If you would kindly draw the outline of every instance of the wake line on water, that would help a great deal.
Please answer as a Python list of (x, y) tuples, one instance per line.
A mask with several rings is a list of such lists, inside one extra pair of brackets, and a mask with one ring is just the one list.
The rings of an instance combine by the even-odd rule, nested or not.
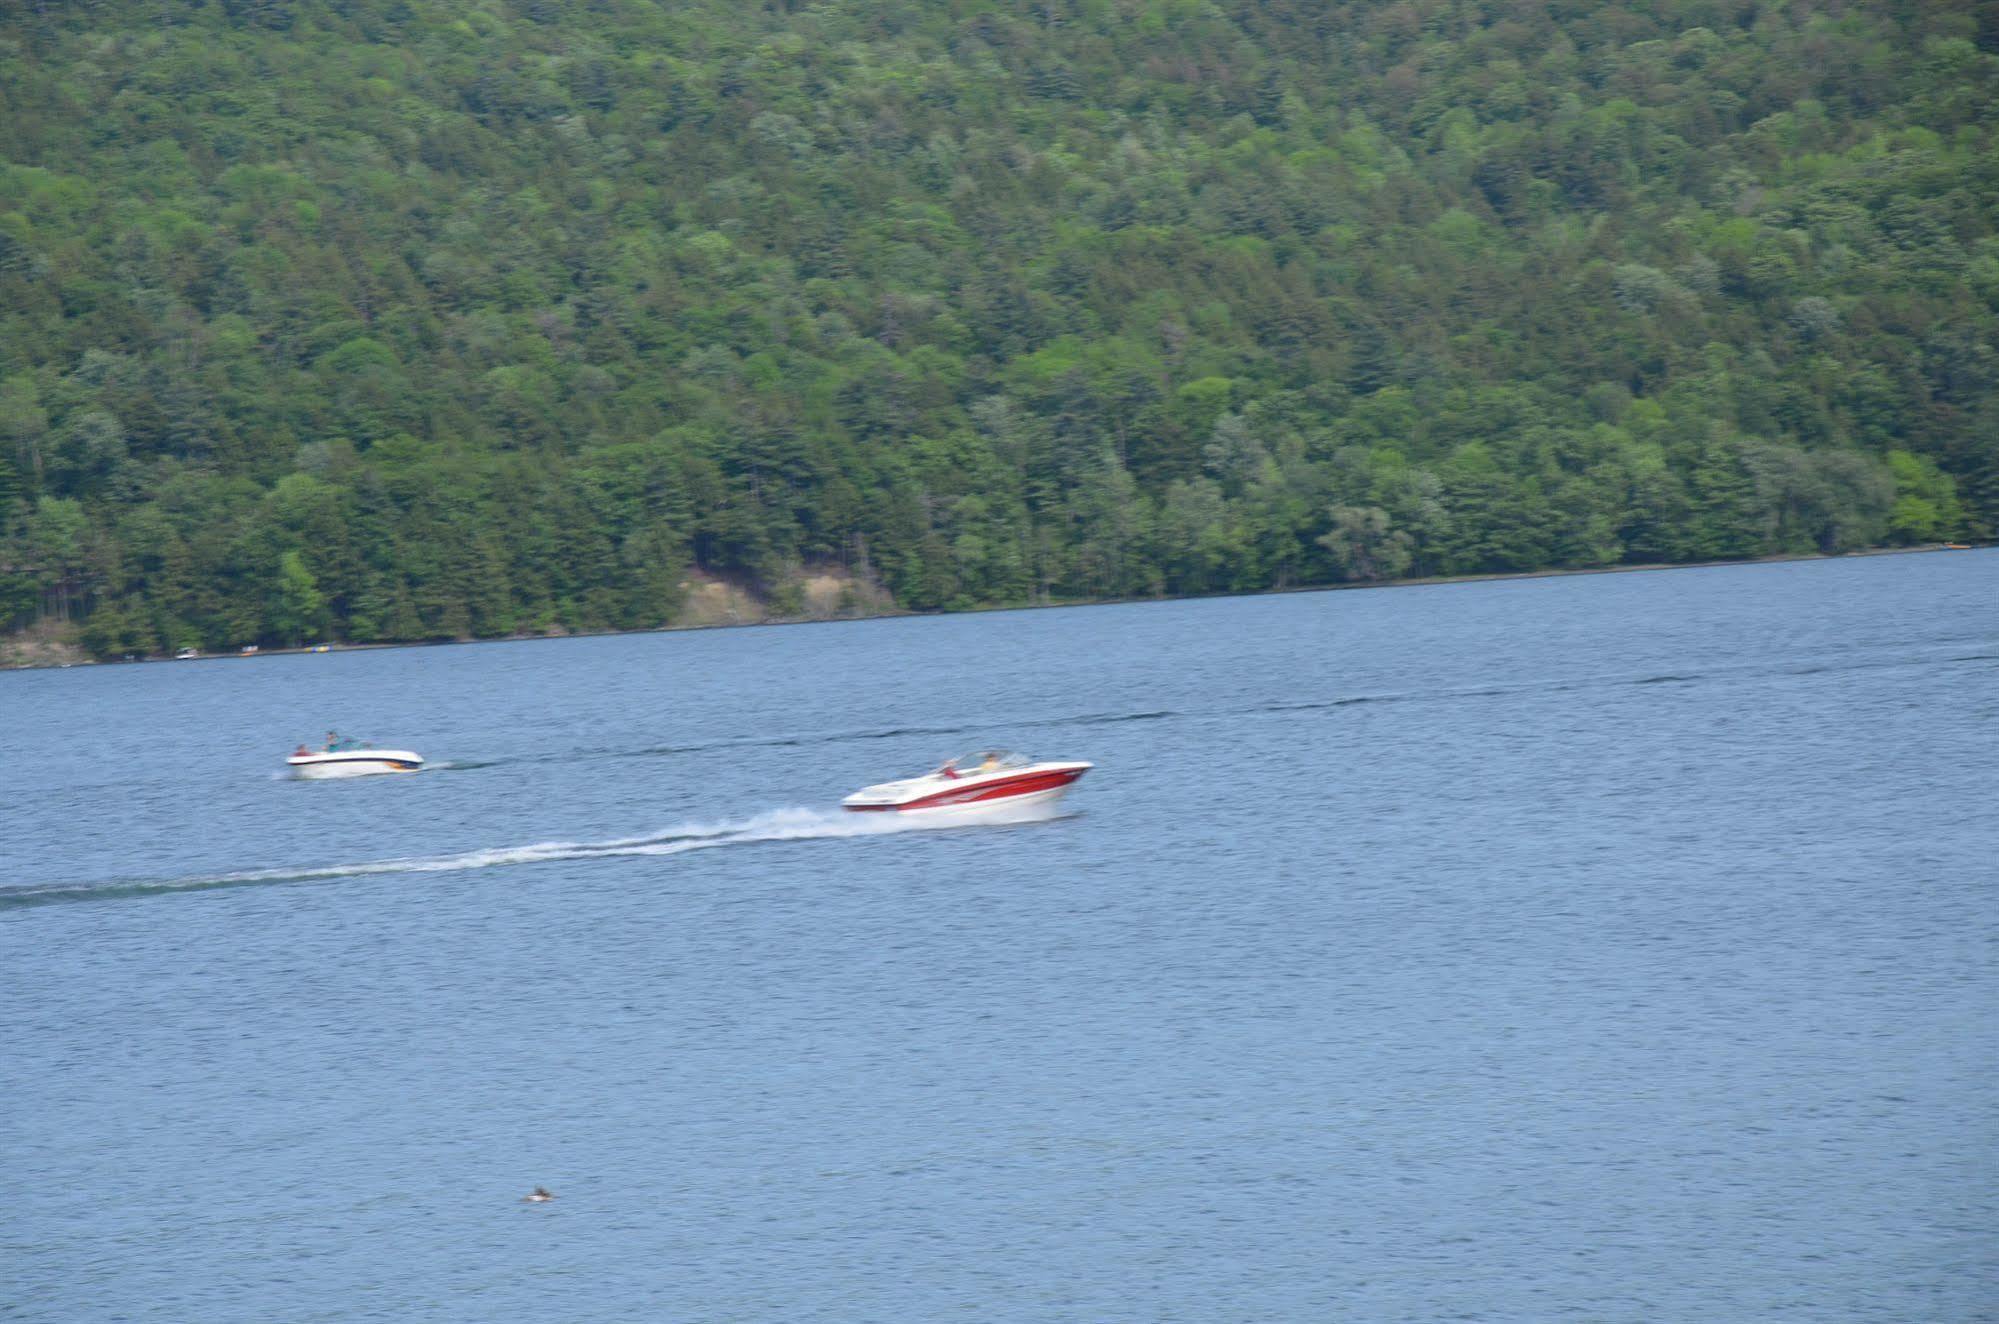
[(243, 887), (324, 881), (378, 875), (451, 873), (500, 867), (608, 857), (669, 856), (702, 849), (772, 842), (874, 836), (951, 826), (900, 815), (857, 814), (800, 808), (778, 810), (731, 822), (685, 825), (646, 835), (595, 842), (553, 841), (432, 856), (409, 857), (310, 867), (260, 869), (173, 879), (131, 879), (0, 887), (0, 911), (41, 905)]
[[(790, 747), (883, 740), (916, 736), (962, 736), (972, 734), (977, 728), (963, 725), (932, 727), (903, 727), (799, 736), (793, 736), (677, 746), (662, 746), (630, 751), (608, 751), (602, 756), (633, 757), (713, 752), (734, 748)], [(1152, 710), (1132, 713), (1085, 714), (1009, 722), (1006, 726), (1016, 729), (1104, 725), (1164, 719), (1184, 715), (1170, 710)]]
[[(478, 761), (456, 761), (427, 765), (424, 772), (480, 769), (520, 763), (548, 764), (609, 759), (655, 758), (743, 749), (789, 748), (884, 740), (920, 736), (966, 736), (975, 734), (983, 728), (967, 725), (926, 727), (916, 726), (789, 736), (781, 736), (676, 745), (660, 745), (621, 749), (596, 749), (527, 758), (502, 758)], [(1008, 722), (1008, 729), (1032, 729), (1056, 727), (1108, 725), (1166, 719), (1191, 715), (1171, 710), (1150, 710), (1142, 712), (1086, 714)]]
[[(1701, 672), (1587, 677), (1552, 682), (1347, 695), (1324, 699), (1187, 710), (1160, 709), (1120, 713), (1092, 713), (1005, 722), (1004, 727), (1017, 730), (1100, 726), (1160, 720), (1329, 711), (1360, 705), (1435, 702), (1623, 687), (1700, 684), (1704, 682), (1864, 671), (1912, 666), (1961, 664), (1999, 659), (1999, 654), (1976, 653), (1939, 658), (1870, 659), (1822, 665), (1723, 667)], [(597, 749), (523, 759), (509, 758), (436, 764), (425, 771), (471, 770), (513, 764), (669, 757), (744, 749), (812, 747), (922, 736), (973, 736), (988, 728), (971, 725), (912, 726), (620, 749)]]

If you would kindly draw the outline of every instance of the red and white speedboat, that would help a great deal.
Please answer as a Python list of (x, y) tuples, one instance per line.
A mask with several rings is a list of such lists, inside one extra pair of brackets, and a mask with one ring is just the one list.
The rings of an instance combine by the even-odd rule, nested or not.
[(985, 750), (953, 760), (924, 775), (867, 787), (846, 797), (842, 803), (848, 811), (914, 813), (957, 821), (988, 821), (1031, 816), (1050, 807), (1094, 765), (1083, 761), (1033, 761), (1022, 755), (1004, 750)]

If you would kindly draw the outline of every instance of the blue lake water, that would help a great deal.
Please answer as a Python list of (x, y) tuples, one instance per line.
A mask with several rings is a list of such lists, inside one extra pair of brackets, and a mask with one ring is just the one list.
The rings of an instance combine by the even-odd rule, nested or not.
[[(0, 1175), (0, 1317), (30, 1320), (220, 1321), (581, 1319), (738, 1321), (1989, 1320), (1999, 1233), (1999, 552), (1964, 553), (757, 629), (0, 674)], [(832, 809), (844, 792), (991, 742), (1099, 764), (1052, 822), (894, 832)], [(414, 775), (304, 784), (278, 777), (286, 751), (330, 728), (419, 751), (442, 766)]]

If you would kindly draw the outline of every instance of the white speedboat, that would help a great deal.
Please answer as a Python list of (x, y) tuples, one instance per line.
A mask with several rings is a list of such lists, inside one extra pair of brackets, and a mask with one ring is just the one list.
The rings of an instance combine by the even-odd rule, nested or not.
[(1094, 764), (1082, 761), (1034, 761), (1012, 751), (986, 750), (947, 762), (934, 771), (915, 777), (869, 786), (846, 797), (842, 803), (848, 811), (910, 813), (958, 822), (992, 821), (1031, 816), (1052, 807)]
[(425, 760), (413, 751), (366, 748), (357, 748), (294, 752), (286, 761), (296, 777), (307, 779), (326, 779), (420, 770)]

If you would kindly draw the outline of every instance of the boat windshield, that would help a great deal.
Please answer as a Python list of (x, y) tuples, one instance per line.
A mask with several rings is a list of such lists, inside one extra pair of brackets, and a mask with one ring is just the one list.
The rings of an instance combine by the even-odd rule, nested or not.
[(962, 776), (970, 776), (1028, 766), (1031, 760), (1017, 752), (998, 749), (974, 751), (951, 760), (943, 766)]

